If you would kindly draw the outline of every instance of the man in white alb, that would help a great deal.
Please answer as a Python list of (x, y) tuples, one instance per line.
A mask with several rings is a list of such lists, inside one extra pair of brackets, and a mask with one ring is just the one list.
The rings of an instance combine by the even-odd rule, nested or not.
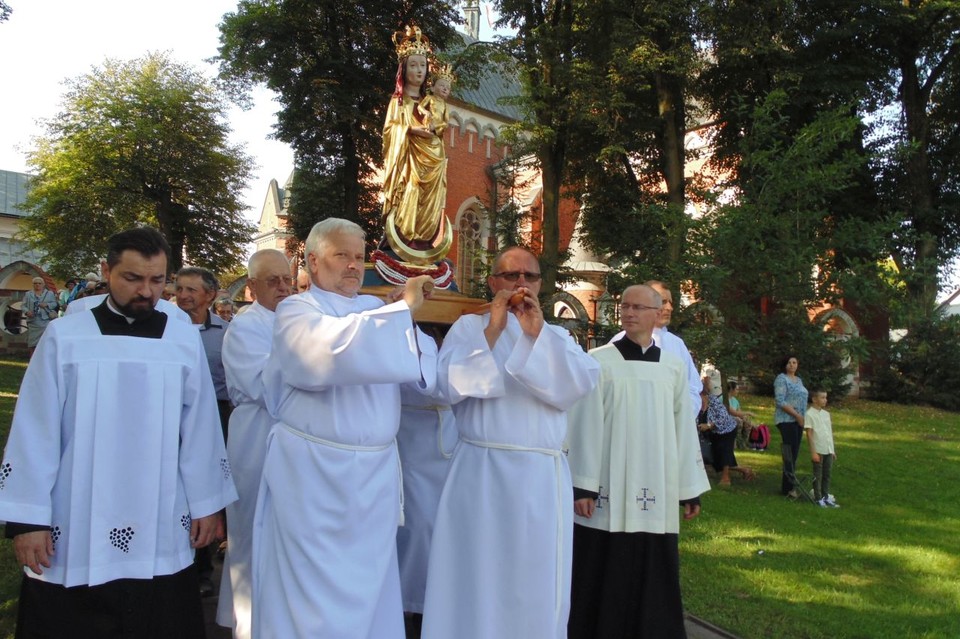
[(513, 247), (498, 255), (487, 283), (494, 294), (488, 315), (463, 315), (451, 328), (442, 345), (438, 370), (438, 390), (454, 408), (460, 439), (441, 498), (434, 531), (427, 579), (422, 638), (427, 639), (565, 639), (569, 600), (572, 535), (572, 488), (566, 459), (561, 449), (566, 432), (566, 410), (596, 385), (599, 367), (562, 328), (545, 323), (537, 296), (541, 279), (537, 258), (525, 248)]
[(399, 425), (401, 383), (429, 392), (436, 382), (436, 346), (416, 329), (413, 318), (432, 282), (426, 275), (410, 279), (385, 304), (375, 296), (359, 295), (364, 273), (364, 232), (357, 224), (333, 217), (314, 225), (306, 241), (307, 263), (313, 284), (308, 292), (290, 296), (277, 306), (272, 353), (264, 372), (266, 404), (276, 422), (269, 437), (254, 524), (254, 580), (253, 635), (259, 639), (403, 639), (404, 633), (395, 537), (402, 518), (400, 472), (395, 439)]
[(136, 228), (110, 237), (105, 273), (110, 283), (110, 295), (97, 307), (60, 318), (49, 326), (24, 376), (0, 473), (0, 519), (5, 520), (18, 562), (25, 567), (19, 605), (17, 637), (80, 637), (203, 638), (205, 633), (192, 548), (207, 545), (224, 534), (220, 510), (236, 498), (218, 421), (215, 396), (199, 334), (191, 327), (154, 310), (165, 281), (169, 247), (161, 234), (153, 228)]
[(575, 503), (572, 599), (568, 639), (680, 638), (685, 636), (679, 577), (678, 532), (681, 507), (687, 520), (699, 515), (699, 495), (709, 489), (687, 396), (687, 385), (684, 361), (655, 345), (652, 335), (663, 302), (657, 292), (647, 285), (627, 287), (621, 300), (621, 318), (625, 337), (589, 352), (601, 365), (600, 380), (595, 390), (570, 410), (568, 442)]
[(248, 286), (257, 299), (245, 312), (235, 317), (226, 332), (223, 342), (222, 358), (230, 400), (235, 407), (229, 418), (229, 437), (227, 447), (239, 498), (236, 502), (227, 507), (228, 533), (228, 546), (224, 562), (217, 613), (217, 624), (233, 628), (234, 639), (249, 639), (251, 635), (251, 608), (252, 594), (251, 575), (253, 520), (266, 449), (267, 436), (273, 424), (264, 399), (263, 372), (271, 353), (276, 306), (294, 292), (289, 263), (284, 253), (276, 249), (264, 249), (253, 254), (248, 263)]

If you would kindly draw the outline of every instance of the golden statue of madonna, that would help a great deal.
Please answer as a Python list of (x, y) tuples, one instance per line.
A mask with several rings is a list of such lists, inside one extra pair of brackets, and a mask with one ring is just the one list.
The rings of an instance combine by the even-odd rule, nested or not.
[(383, 189), (383, 212), (386, 238), (393, 251), (405, 261), (422, 265), (436, 263), (446, 255), (452, 244), (452, 230), (443, 213), (446, 199), (446, 175), (447, 161), (442, 134), (446, 126), (446, 100), (454, 77), (448, 68), (434, 69), (434, 84), (431, 95), (426, 90), (430, 73), (432, 52), (428, 41), (418, 27), (408, 26), (405, 31), (394, 34), (398, 63), (395, 91), (389, 103), (383, 130), (384, 178)]

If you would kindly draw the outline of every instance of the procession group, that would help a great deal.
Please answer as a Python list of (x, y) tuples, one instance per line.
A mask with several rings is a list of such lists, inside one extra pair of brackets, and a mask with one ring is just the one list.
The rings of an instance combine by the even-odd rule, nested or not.
[(541, 276), (537, 256), (522, 247), (508, 248), (495, 257), (488, 283), (493, 297), (486, 313), (464, 315), (446, 331), (418, 325), (413, 316), (432, 295), (429, 276), (412, 277), (383, 299), (363, 294), (365, 232), (354, 223), (332, 217), (314, 226), (304, 246), (310, 283), (297, 293), (285, 253), (270, 249), (255, 252), (248, 263), (248, 285), (256, 300), (225, 325), (221, 355), (230, 412), (225, 444), (202, 331), (161, 302), (170, 250), (159, 231), (141, 226), (111, 237), (103, 272), (109, 294), (48, 324), (25, 373), (0, 471), (0, 514), (23, 572), (17, 637), (205, 637), (194, 550), (228, 539), (217, 620), (240, 638), (403, 639), (405, 615), (422, 620), (421, 636), (428, 639), (523, 639), (684, 637), (677, 540), (681, 520), (699, 515), (699, 496), (709, 488), (695, 426), (701, 383), (685, 346), (663, 326), (666, 288), (658, 282), (627, 287), (620, 300), (623, 336), (586, 353), (564, 329), (545, 322), (538, 298)]

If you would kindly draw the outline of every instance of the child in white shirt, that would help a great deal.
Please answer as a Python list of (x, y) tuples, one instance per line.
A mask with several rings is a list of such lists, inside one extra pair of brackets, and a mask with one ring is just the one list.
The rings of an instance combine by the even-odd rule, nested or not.
[(811, 395), (811, 405), (806, 412), (803, 426), (807, 436), (813, 467), (814, 480), (813, 482), (815, 499), (820, 507), (840, 507), (829, 492), (832, 467), (837, 457), (834, 446), (831, 417), (829, 412), (824, 409), (827, 403), (827, 392), (822, 390), (815, 390)]

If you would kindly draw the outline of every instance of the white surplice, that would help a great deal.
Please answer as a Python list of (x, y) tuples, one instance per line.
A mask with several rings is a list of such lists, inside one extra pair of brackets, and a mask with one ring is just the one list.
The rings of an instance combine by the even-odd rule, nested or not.
[(25, 373), (0, 474), (0, 520), (50, 527), (56, 553), (41, 577), (25, 569), (29, 577), (66, 586), (96, 585), (123, 578), (147, 579), (175, 573), (192, 564), (194, 552), (189, 541), (190, 520), (216, 513), (236, 498), (222, 438), (213, 388), (199, 334), (189, 324), (168, 320), (161, 339), (102, 334), (92, 312), (69, 315), (50, 324)]
[(424, 639), (564, 639), (569, 608), (572, 533), (572, 490), (567, 462), (561, 450), (566, 431), (566, 410), (595, 386), (599, 367), (563, 329), (546, 324), (535, 340), (524, 334), (517, 319), (510, 313), (506, 328), (490, 351), (483, 333), (490, 316), (467, 315), (458, 320), (444, 339), (438, 367), (438, 390), (454, 407), (460, 439), (441, 498), (431, 549), (422, 635)]
[(267, 410), (264, 396), (263, 373), (271, 352), (275, 314), (254, 301), (246, 312), (234, 318), (224, 335), (222, 357), (230, 399), (235, 408), (230, 417), (227, 450), (240, 499), (227, 507), (228, 541), (217, 611), (217, 623), (234, 629), (234, 639), (248, 639), (251, 635), (251, 607), (252, 597), (251, 572), (254, 514), (267, 444), (267, 438), (274, 421)]
[[(653, 342), (664, 352), (671, 353), (677, 357), (683, 362), (685, 370), (685, 378), (687, 382), (687, 393), (693, 417), (695, 419), (700, 410), (701, 403), (700, 394), (703, 385), (699, 372), (691, 355), (682, 338), (668, 331), (666, 327), (658, 327), (653, 330)], [(608, 344), (618, 341), (626, 335), (625, 331), (620, 331), (609, 340)]]
[(345, 297), (313, 287), (306, 293), (288, 298), (277, 306), (272, 354), (264, 372), (265, 395), (270, 413), (277, 421), (270, 433), (254, 523), (254, 584), (253, 635), (259, 639), (323, 638), (328, 639), (402, 639), (404, 634), (396, 548), (396, 528), (402, 517), (399, 457), (395, 441), (400, 419), (400, 384), (409, 384), (430, 393), (436, 381), (436, 344), (415, 329), (408, 306), (402, 301), (386, 305), (372, 296)]
[(589, 351), (601, 365), (600, 380), (595, 390), (570, 410), (568, 440), (570, 465), (574, 486), (600, 494), (602, 499), (591, 518), (574, 517), (577, 524), (609, 532), (679, 533), (679, 501), (694, 498), (710, 489), (703, 464), (697, 433), (688, 403), (685, 364), (673, 354), (662, 350), (659, 362), (626, 361), (615, 346), (610, 344)]
[(439, 500), (457, 441), (457, 432), (453, 412), (448, 405), (404, 387), (401, 391), (402, 411), (397, 441), (402, 463), (404, 497), (404, 525), (397, 530), (397, 544), (403, 606), (405, 612), (422, 613), (427, 577), (429, 553)]

